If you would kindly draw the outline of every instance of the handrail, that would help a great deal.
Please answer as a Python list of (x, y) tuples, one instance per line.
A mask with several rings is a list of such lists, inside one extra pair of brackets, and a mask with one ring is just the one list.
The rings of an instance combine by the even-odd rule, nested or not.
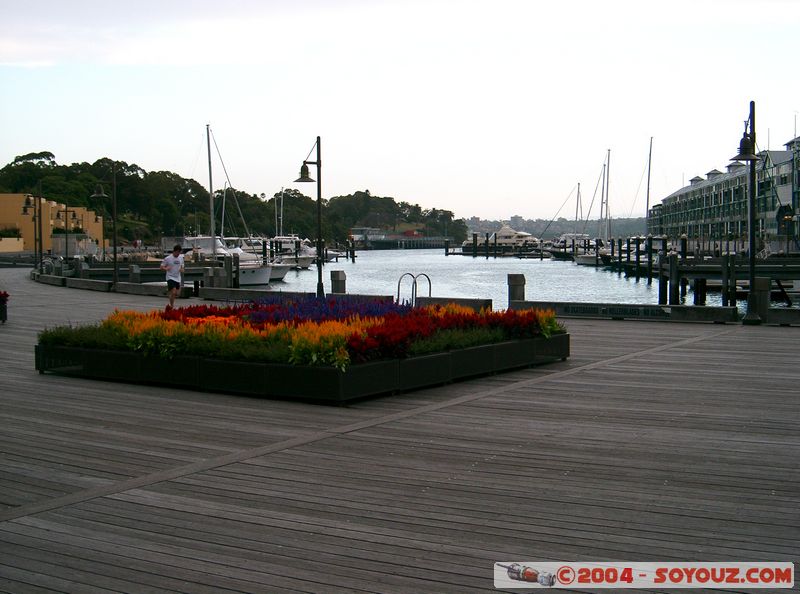
[(421, 277), (425, 277), (428, 282), (428, 296), (431, 296), (432, 283), (430, 277), (424, 273), (415, 274), (408, 272), (402, 274), (398, 281), (396, 302), (400, 303), (400, 290), (402, 281), (406, 276), (410, 276), (412, 278), (411, 297), (411, 303), (412, 307), (416, 305), (416, 301), (418, 285), (418, 279)]
[(416, 281), (415, 277), (411, 272), (407, 272), (402, 274), (398, 281), (397, 290), (397, 295), (396, 300), (399, 304), (400, 300), (400, 289), (401, 283), (404, 277), (409, 276), (412, 278), (412, 294), (411, 303), (412, 307), (414, 304), (416, 293), (415, 291)]
[(414, 298), (415, 296), (414, 302), (415, 304), (416, 299), (416, 295), (417, 281), (419, 277), (423, 276), (427, 279), (429, 287), (428, 293), (428, 297), (432, 296), (431, 295), (431, 289), (432, 287), (430, 277), (425, 273), (418, 273), (414, 278)]

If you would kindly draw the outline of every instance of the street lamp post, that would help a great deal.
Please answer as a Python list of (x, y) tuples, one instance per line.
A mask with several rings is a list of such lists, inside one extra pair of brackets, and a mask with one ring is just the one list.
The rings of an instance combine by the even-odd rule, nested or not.
[[(116, 161), (112, 165), (112, 230), (113, 252), (113, 283), (116, 291), (118, 282), (117, 235), (117, 198), (116, 175)], [(104, 192), (102, 184), (97, 184), (94, 194), (90, 197), (105, 200), (109, 197)]]
[[(65, 203), (63, 211), (64, 213), (63, 222), (64, 228), (65, 244), (64, 261), (67, 266), (69, 266), (69, 225), (70, 223), (68, 214), (72, 212), (72, 218), (74, 221), (77, 217), (75, 210), (69, 208)], [(57, 218), (61, 218), (60, 213), (57, 213)]]
[(28, 208), (33, 208), (32, 222), (34, 237), (34, 265), (37, 270), (41, 271), (43, 256), (42, 228), (41, 221), (41, 195), (33, 196), (27, 195), (22, 210), (22, 215), (28, 215)]
[[(321, 138), (318, 136), (315, 143), (316, 153), (316, 161), (304, 160), (301, 167), (300, 176), (294, 183), (309, 182), (314, 182), (315, 180), (309, 177), (309, 172), (308, 165), (316, 165), (317, 169), (317, 240), (316, 253), (317, 279), (317, 297), (322, 300), (325, 296), (322, 275), (323, 250), (322, 243), (322, 228), (321, 223), (322, 219), (321, 206)], [(311, 148), (313, 153), (314, 147)]]
[(748, 211), (748, 270), (749, 284), (747, 308), (747, 312), (743, 320), (743, 324), (759, 324), (762, 320), (756, 311), (755, 294), (755, 282), (756, 232), (755, 228), (756, 218), (755, 208), (756, 204), (756, 163), (758, 159), (756, 152), (755, 109), (755, 102), (751, 100), (749, 115), (741, 141), (738, 154), (730, 160), (735, 161), (744, 161), (749, 162), (749, 188)]

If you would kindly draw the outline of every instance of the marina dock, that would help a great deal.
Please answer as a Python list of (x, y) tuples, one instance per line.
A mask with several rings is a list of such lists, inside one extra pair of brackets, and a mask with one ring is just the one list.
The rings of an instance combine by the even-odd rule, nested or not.
[(493, 562), (542, 560), (713, 561), (795, 561), (800, 547), (800, 455), (797, 347), (800, 328), (788, 327), (581, 319), (564, 320), (571, 335), (571, 358), (563, 362), (335, 407), (38, 374), (34, 369), (34, 344), (42, 327), (100, 321), (116, 308), (144, 311), (165, 306), (165, 298), (79, 290), (31, 282), (28, 269), (0, 269), (0, 289), (10, 292), (8, 319), (0, 328), (0, 592), (179, 592), (472, 593), (493, 591)]

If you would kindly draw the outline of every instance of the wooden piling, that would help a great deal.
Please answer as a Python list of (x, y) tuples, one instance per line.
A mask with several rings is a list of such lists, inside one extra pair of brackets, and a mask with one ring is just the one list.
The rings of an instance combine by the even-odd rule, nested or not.
[(705, 305), (706, 301), (707, 279), (703, 278), (696, 278), (694, 281), (693, 304), (699, 306)]
[(721, 269), (721, 294), (722, 306), (725, 307), (729, 305), (729, 278), (728, 280), (730, 265), (730, 254), (726, 254), (721, 259), (720, 267)]
[(669, 305), (680, 305), (680, 289), (678, 265), (678, 255), (673, 253), (669, 255)]

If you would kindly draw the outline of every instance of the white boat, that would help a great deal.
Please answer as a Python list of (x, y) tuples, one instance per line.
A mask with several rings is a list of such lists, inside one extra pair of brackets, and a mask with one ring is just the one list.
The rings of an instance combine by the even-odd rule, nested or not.
[(574, 255), (575, 264), (587, 266), (603, 266), (607, 264), (606, 260), (610, 260), (610, 255), (603, 252), (597, 254), (590, 252)]
[[(489, 248), (493, 250), (496, 244), (498, 252), (506, 252), (508, 253), (529, 250), (538, 247), (540, 242), (538, 238), (529, 233), (515, 230), (507, 224), (503, 224), (499, 230), (489, 235), (488, 242)], [(472, 239), (467, 239), (462, 244), (462, 252), (468, 252), (472, 250)], [(486, 243), (486, 238), (478, 236), (478, 249), (485, 249)]]
[[(240, 261), (240, 269), (246, 262), (249, 267), (251, 262), (255, 261), (263, 265), (263, 247), (258, 239), (251, 238), (226, 237), (224, 242), (227, 250), (231, 254), (238, 254)], [(270, 260), (266, 263), (271, 267), (270, 281), (278, 281), (283, 280), (286, 275), (293, 267), (287, 264), (282, 263), (278, 260)]]
[(279, 235), (272, 238), (272, 242), (276, 253), (276, 260), (284, 264), (289, 264), (296, 268), (307, 269), (317, 260), (316, 248), (312, 246), (310, 240), (298, 238), (300, 237), (292, 233), (292, 235)]
[(224, 244), (219, 237), (203, 236), (196, 236), (192, 237), (185, 237), (183, 242), (184, 248), (188, 248), (201, 259), (210, 259), (231, 256), (236, 252), (239, 256), (239, 286), (260, 285), (269, 284), (272, 274), (272, 266), (268, 263), (264, 263), (261, 257), (252, 253), (243, 251), (239, 248), (234, 248), (235, 252)]

